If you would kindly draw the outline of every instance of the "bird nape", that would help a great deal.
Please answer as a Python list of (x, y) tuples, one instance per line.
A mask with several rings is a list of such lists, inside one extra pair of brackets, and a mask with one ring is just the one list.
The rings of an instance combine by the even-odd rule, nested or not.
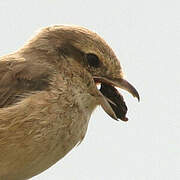
[[(118, 91), (116, 87), (126, 90), (139, 100), (139, 95), (137, 91), (123, 76), (121, 65), (113, 51), (102, 38), (95, 33), (85, 28), (77, 26), (71, 26), (58, 25), (44, 28), (20, 49), (12, 54), (6, 55), (0, 58), (0, 163), (0, 180), (22, 180), (30, 178), (44, 171), (66, 155), (75, 145), (82, 141), (86, 133), (89, 120), (94, 109), (99, 105), (115, 120), (120, 119), (124, 121), (129, 120), (126, 116), (127, 108), (122, 95)], [(101, 89), (97, 88), (97, 84), (101, 84)]]

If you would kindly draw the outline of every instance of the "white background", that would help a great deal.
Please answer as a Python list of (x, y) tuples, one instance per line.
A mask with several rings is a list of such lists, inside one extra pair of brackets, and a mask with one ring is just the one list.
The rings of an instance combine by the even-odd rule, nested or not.
[(180, 174), (180, 71), (180, 1), (172, 0), (115, 0), (108, 1), (102, 0), (76, 0), (72, 1), (64, 0), (0, 0), (0, 54), (1, 56), (14, 51), (19, 48), (33, 35), (35, 31), (42, 27), (57, 24), (74, 24), (84, 26), (95, 31), (105, 39), (114, 50), (116, 54), (119, 58), (127, 79), (138, 89), (141, 97), (141, 102), (139, 103), (127, 93), (123, 92), (127, 104), (129, 108), (128, 114), (129, 120), (127, 123), (121, 122), (116, 122), (106, 115), (101, 108), (96, 109), (91, 118), (87, 134), (82, 144), (74, 149), (64, 158), (46, 171), (31, 179), (34, 180), (139, 180), (180, 180)]

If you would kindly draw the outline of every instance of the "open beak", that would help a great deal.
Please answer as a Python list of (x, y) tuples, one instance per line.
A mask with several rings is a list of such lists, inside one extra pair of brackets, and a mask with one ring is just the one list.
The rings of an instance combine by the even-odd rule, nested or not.
[(101, 99), (100, 103), (102, 107), (108, 115), (109, 114), (113, 119), (117, 120), (120, 119), (124, 121), (128, 121), (128, 119), (126, 116), (127, 111), (127, 107), (124, 101), (124, 99), (123, 97), (118, 91), (115, 87), (118, 87), (127, 91), (130, 93), (140, 101), (140, 99), (139, 95), (137, 91), (129, 82), (124, 79), (120, 78), (116, 79), (109, 79), (102, 77), (94, 77), (95, 84), (96, 83), (101, 83), (101, 87), (99, 92), (102, 98)]

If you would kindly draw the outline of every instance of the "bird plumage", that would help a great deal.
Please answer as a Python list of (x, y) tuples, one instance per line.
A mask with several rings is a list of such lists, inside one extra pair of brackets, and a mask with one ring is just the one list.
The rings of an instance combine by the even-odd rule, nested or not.
[[(121, 66), (111, 48), (95, 33), (81, 27), (69, 26), (55, 26), (49, 27), (42, 30), (23, 47), (16, 52), (0, 58), (0, 180), (21, 180), (30, 178), (51, 166), (68, 153), (77, 143), (81, 142), (85, 135), (90, 117), (97, 105), (101, 105), (108, 114), (115, 119), (119, 118), (125, 121), (127, 120), (126, 115), (127, 109), (122, 97), (114, 87), (116, 85), (127, 90), (139, 99), (139, 96), (135, 88), (123, 79)], [(100, 82), (103, 88), (98, 90), (96, 86)], [(113, 96), (107, 94), (113, 92)], [(94, 63), (95, 59), (100, 62)]]

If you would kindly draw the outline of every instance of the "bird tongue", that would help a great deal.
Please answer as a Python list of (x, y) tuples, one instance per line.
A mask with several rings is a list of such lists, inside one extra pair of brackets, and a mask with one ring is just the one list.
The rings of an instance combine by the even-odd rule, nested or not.
[(126, 116), (127, 111), (127, 107), (124, 101), (124, 99), (122, 95), (118, 92), (116, 88), (106, 83), (101, 83), (101, 87), (100, 90), (101, 92), (105, 97), (112, 108), (118, 119), (121, 119), (123, 121), (128, 121), (128, 118)]

